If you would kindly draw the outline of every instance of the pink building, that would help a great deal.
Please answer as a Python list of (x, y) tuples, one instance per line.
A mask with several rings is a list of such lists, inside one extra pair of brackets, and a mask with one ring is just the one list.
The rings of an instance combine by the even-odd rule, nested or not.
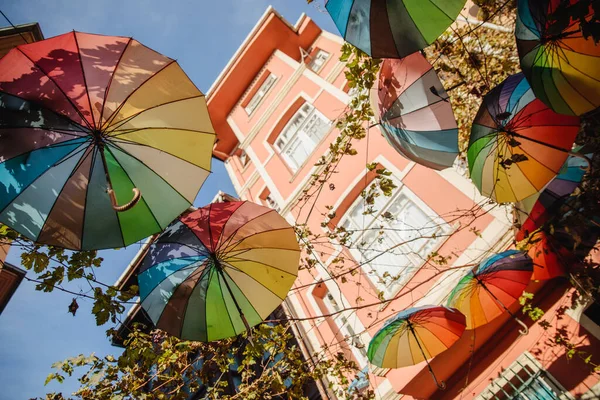
[[(548, 342), (564, 324), (570, 339), (598, 358), (600, 333), (598, 307), (579, 307), (558, 318), (556, 310), (570, 304), (571, 293), (565, 282), (533, 283), (531, 289), (551, 326), (547, 331), (534, 324), (526, 337), (518, 334), (519, 326), (506, 316), (474, 331), (467, 331), (456, 345), (430, 362), (439, 378), (447, 381), (447, 390), (438, 391), (424, 363), (404, 369), (382, 370), (368, 364), (365, 347), (384, 321), (406, 307), (444, 303), (450, 291), (471, 265), (512, 245), (510, 209), (489, 205), (465, 176), (453, 168), (438, 173), (406, 160), (393, 151), (376, 128), (371, 128), (367, 138), (355, 143), (359, 155), (343, 157), (336, 173), (315, 200), (302, 207), (298, 201), (313, 175), (323, 168), (315, 165), (338, 134), (335, 122), (350, 101), (342, 62), (338, 61), (343, 39), (318, 27), (311, 19), (304, 15), (293, 25), (269, 7), (207, 93), (208, 105), (218, 137), (214, 155), (223, 160), (240, 198), (274, 207), (292, 223), (307, 223), (313, 233), (325, 234), (337, 226), (360, 230), (348, 246), (322, 242), (310, 256), (316, 261), (313, 270), (302, 270), (284, 305), (289, 316), (306, 320), (293, 323), (307, 355), (324, 350), (333, 355), (342, 351), (368, 373), (370, 386), (381, 400), (421, 398), (446, 399), (462, 398), (493, 399), (527, 398), (532, 399), (592, 399), (600, 395), (598, 378), (580, 358), (567, 359), (559, 347), (548, 347)], [(376, 215), (365, 216), (361, 192), (374, 177), (366, 171), (366, 163), (377, 163), (391, 171), (397, 187), (392, 197), (378, 197)], [(378, 252), (419, 236), (431, 237), (397, 246), (394, 251), (367, 263)], [(433, 251), (449, 259), (442, 267), (427, 260)], [(333, 260), (344, 257), (345, 267), (328, 268)], [(324, 219), (330, 205), (337, 213), (331, 221)], [(351, 269), (356, 272), (337, 279), (332, 276)], [(356, 378), (353, 387), (365, 386), (365, 380)], [(333, 398), (334, 394), (323, 389), (322, 396)], [(384, 225), (385, 235), (378, 237), (379, 226)], [(373, 306), (382, 298), (395, 300)], [(394, 218), (378, 218), (383, 214)]]

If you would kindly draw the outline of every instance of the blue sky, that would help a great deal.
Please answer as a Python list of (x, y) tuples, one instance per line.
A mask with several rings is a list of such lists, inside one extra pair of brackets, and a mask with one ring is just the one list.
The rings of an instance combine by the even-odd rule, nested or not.
[[(0, 9), (16, 24), (38, 21), (46, 38), (72, 30), (113, 35), (132, 36), (146, 45), (170, 57), (177, 59), (186, 72), (203, 92), (207, 90), (268, 6), (272, 5), (293, 24), (304, 11), (326, 30), (335, 32), (335, 28), (328, 15), (323, 12), (322, 0), (317, 0), (318, 5), (307, 5), (305, 0), (106, 0), (98, 1), (61, 0), (4, 1)], [(0, 400), (26, 399), (38, 396), (42, 397), (49, 391), (62, 391), (66, 396), (77, 388), (75, 378), (62, 384), (42, 385), (54, 362), (72, 356), (94, 352), (98, 355), (118, 353), (118, 349), (110, 346), (104, 332), (110, 326), (97, 327), (90, 311), (92, 304), (83, 299), (79, 300), (80, 308), (75, 318), (66, 312), (73, 296), (62, 292), (46, 293), (36, 292), (32, 283), (24, 281), (0, 317)], [(101, 252), (106, 261), (97, 272), (99, 279), (109, 282), (114, 282), (138, 250), (140, 245), (132, 245), (125, 249)], [(221, 163), (213, 162), (213, 173), (203, 187), (195, 203), (198, 207), (207, 204), (218, 190), (235, 193)], [(19, 252), (13, 249), (10, 253), (7, 261), (19, 265), (20, 261)], [(75, 283), (68, 288), (77, 292), (86, 287)], [(8, 24), (4, 21), (0, 21), (0, 27)]]

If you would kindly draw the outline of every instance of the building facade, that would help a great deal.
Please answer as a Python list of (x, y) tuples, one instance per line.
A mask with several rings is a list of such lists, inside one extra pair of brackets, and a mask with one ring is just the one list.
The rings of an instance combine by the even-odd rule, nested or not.
[[(450, 291), (469, 268), (491, 254), (511, 247), (513, 240), (511, 210), (489, 204), (458, 168), (436, 172), (404, 159), (389, 146), (377, 128), (369, 128), (367, 138), (353, 143), (359, 154), (343, 157), (327, 184), (307, 201), (303, 196), (313, 176), (323, 169), (316, 162), (329, 151), (329, 144), (339, 135), (335, 123), (351, 100), (340, 57), (343, 39), (320, 28), (305, 14), (293, 25), (269, 7), (207, 93), (208, 107), (218, 136), (213, 155), (223, 160), (239, 197), (275, 208), (291, 223), (304, 224), (313, 232), (325, 236), (340, 226), (353, 233), (346, 245), (323, 241), (307, 256), (315, 267), (302, 270), (283, 307), (289, 316), (300, 320), (293, 324), (307, 354), (325, 351), (332, 356), (341, 351), (363, 369), (350, 385), (356, 390), (370, 387), (381, 400), (427, 398), (440, 399), (469, 398), (485, 399), (536, 398), (544, 399), (593, 398), (600, 390), (598, 379), (582, 359), (565, 357), (565, 350), (550, 343), (560, 328), (566, 331), (570, 338), (591, 353), (598, 354), (600, 333), (596, 308), (583, 305), (560, 314), (573, 295), (566, 282), (532, 283), (527, 290), (536, 294), (537, 306), (545, 310), (551, 327), (531, 326), (529, 335), (519, 336), (519, 327), (506, 315), (474, 331), (469, 331), (450, 349), (432, 360), (430, 364), (447, 386), (446, 391), (437, 389), (424, 363), (411, 367), (386, 371), (368, 364), (365, 350), (371, 338), (385, 320), (407, 307), (431, 304), (444, 304)], [(391, 197), (377, 197), (375, 214), (364, 215), (366, 206), (360, 194), (375, 178), (366, 168), (367, 163), (386, 168), (397, 187)], [(395, 250), (377, 256), (390, 247)], [(334, 209), (335, 216), (326, 217)]]
[[(20, 268), (4, 262), (10, 248), (10, 243), (0, 243), (0, 315), (10, 299), (20, 284), (26, 272)], [(0, 28), (0, 59), (13, 48), (22, 44), (30, 43), (44, 39), (39, 24), (35, 23), (17, 25), (16, 27), (8, 27)]]

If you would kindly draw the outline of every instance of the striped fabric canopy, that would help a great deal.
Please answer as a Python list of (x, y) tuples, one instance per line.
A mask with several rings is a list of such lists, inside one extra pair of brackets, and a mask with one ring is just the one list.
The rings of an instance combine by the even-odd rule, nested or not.
[(159, 232), (191, 205), (210, 171), (214, 133), (204, 97), (175, 61), (156, 52), (130, 38), (72, 32), (39, 42), (18, 46), (0, 59), (0, 182), (0, 221), (36, 242), (79, 250), (122, 247)]
[(588, 4), (588, 19), (593, 16), (594, 11), (590, 1), (570, 0), (566, 1), (556, 0), (519, 0), (517, 10), (516, 34), (518, 51), (521, 61), (521, 66), (537, 98), (558, 113), (570, 115), (580, 115), (600, 107), (600, 47), (596, 44), (592, 35), (584, 36), (579, 21), (568, 16), (567, 7), (577, 7), (577, 14), (582, 11), (581, 5)]
[(406, 158), (433, 169), (441, 170), (452, 166), (458, 154), (458, 128), (448, 96), (433, 67), (419, 52), (400, 60), (388, 59), (382, 63), (379, 76), (372, 90), (373, 109), (378, 110), (379, 117), (384, 136), (396, 151)]
[(374, 58), (402, 58), (423, 49), (435, 41), (456, 19), (465, 4), (466, 0), (327, 0), (325, 5), (335, 24), (345, 40)]
[(567, 158), (580, 128), (580, 121), (578, 117), (557, 114), (536, 98), (529, 84), (521, 72), (509, 77), (486, 95), (472, 125), (467, 154), (471, 179), (483, 195), (489, 197), (499, 203), (503, 203), (520, 201), (542, 190), (546, 184), (558, 174)]
[(183, 339), (201, 341), (213, 341), (237, 335), (262, 321), (280, 305), (297, 277), (300, 253), (294, 229), (274, 210), (248, 202), (229, 202), (213, 204), (184, 215), (175, 221), (151, 246), (141, 265), (138, 278), (140, 290), (141, 304), (158, 328)]

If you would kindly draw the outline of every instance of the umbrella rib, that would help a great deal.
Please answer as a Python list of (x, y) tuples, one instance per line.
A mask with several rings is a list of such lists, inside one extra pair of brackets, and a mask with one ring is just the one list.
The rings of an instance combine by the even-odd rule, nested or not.
[[(106, 101), (112, 85), (113, 79), (119, 67), (124, 55), (129, 47), (134, 38), (129, 37), (127, 43), (123, 49), (108, 81), (104, 95), (101, 109), (100, 114), (100, 120), (99, 127), (102, 128), (103, 124), (103, 119)], [(112, 115), (112, 114), (107, 117), (107, 121)]]
[[(198, 130), (181, 128), (167, 127), (157, 127), (155, 126), (151, 127), (137, 128), (121, 129), (117, 129), (110, 132), (120, 132), (110, 136), (111, 139), (117, 137), (123, 136), (128, 134), (146, 130), (161, 130), (182, 131), (200, 133), (210, 135), (215, 135), (214, 132)], [(125, 138), (121, 140), (126, 140)]]
[[(90, 135), (86, 132), (71, 130), (57, 129), (41, 126), (42, 127), (28, 126), (16, 126), (12, 125), (14, 126), (0, 128), (0, 130), (6, 130), (11, 131), (15, 129), (27, 129), (47, 131), (51, 133), (58, 133), (70, 136), (77, 138), (83, 138)], [(84, 133), (83, 135), (79, 135), (71, 132), (77, 132)]]
[(224, 262), (229, 265), (230, 262), (239, 262), (250, 261), (262, 265), (266, 267), (272, 268), (278, 271), (286, 273), (292, 276), (298, 276), (294, 274), (271, 265), (258, 261), (253, 260), (249, 260), (241, 258), (228, 257)]
[[(519, 145), (519, 149), (528, 157), (540, 164), (543, 168), (551, 172), (552, 174), (556, 175), (557, 171), (552, 170), (543, 163), (521, 147)], [(523, 174), (531, 185), (535, 188), (535, 186), (523, 172)], [(512, 151), (511, 149), (511, 154), (515, 154)]]
[(73, 103), (71, 99), (64, 91), (56, 82), (52, 77), (51, 77), (32, 60), (29, 56), (25, 54), (19, 46), (17, 46), (16, 49), (31, 62), (33, 66), (43, 73), (45, 77), (49, 79), (63, 95), (71, 105), (74, 109), (77, 114), (78, 114), (88, 127), (91, 131), (93, 128), (89, 123), (77, 106)]
[(400, 98), (413, 86), (419, 83), (426, 74), (430, 71), (434, 70), (432, 66), (431, 68), (425, 71), (413, 82), (405, 88), (402, 91), (398, 96), (392, 103), (384, 114), (381, 119), (393, 119), (398, 118), (402, 116), (407, 115), (420, 110), (428, 107), (434, 104), (441, 102), (445, 102), (450, 97), (444, 98), (440, 98), (442, 97), (438, 95), (439, 99), (433, 103), (429, 103), (424, 106), (418, 108), (407, 113), (401, 113), (394, 117), (394, 116), (390, 118), (388, 115), (393, 110), (395, 105), (399, 102)]
[[(236, 267), (225, 261), (221, 262), (226, 265), (228, 267), (245, 275), (257, 283), (278, 298), (284, 301), (285, 297), (285, 295), (283, 298), (274, 292), (269, 288), (253, 277), (246, 272)], [(295, 277), (297, 276), (289, 273), (287, 274)], [(286, 271), (281, 271), (284, 272)]]
[[(254, 312), (262, 319), (262, 317), (258, 311), (254, 306), (246, 294), (235, 281), (227, 272), (224, 268), (222, 272), (223, 273), (223, 277), (227, 276), (235, 286), (246, 299), (248, 303)], [(242, 271), (239, 272), (243, 273), (248, 276), (255, 281), (260, 284), (261, 283), (257, 281), (253, 278), (246, 274)], [(278, 296), (267, 288), (265, 287), (268, 290), (272, 293), (278, 298), (282, 300), (281, 297)], [(265, 286), (261, 284), (261, 286), (263, 286), (264, 287)], [(234, 268), (234, 270), (238, 270), (236, 269)]]
[[(245, 226), (251, 222), (256, 220), (261, 217), (266, 215), (272, 212), (276, 212), (276, 211), (272, 209), (268, 209), (268, 211), (267, 211), (262, 214), (255, 216), (252, 218), (246, 221), (232, 232), (230, 234), (227, 240), (226, 245), (229, 246), (231, 242), (240, 229)], [(217, 251), (224, 247), (225, 243), (220, 242), (219, 249), (218, 247)]]
[[(202, 94), (197, 95), (170, 101), (157, 105), (147, 108), (126, 118), (122, 120), (117, 122), (114, 127), (108, 126), (105, 132), (108, 136), (119, 128), (126, 124), (131, 122), (134, 119), (138, 117), (148, 111), (152, 110), (179, 102), (196, 99), (202, 98), (206, 97)], [(113, 115), (117, 115), (116, 111)]]
[[(565, 75), (564, 79), (571, 88), (577, 93), (588, 103), (594, 107), (595, 107), (594, 103), (591, 102), (587, 97), (587, 96), (580, 92), (580, 90), (574, 87), (570, 81)], [(574, 68), (574, 69), (583, 74), (583, 72), (573, 66), (565, 59), (566, 62)], [(560, 57), (559, 56), (558, 63), (559, 61), (559, 67), (562, 63), (562, 61)], [(568, 103), (565, 102), (571, 111), (575, 114), (575, 113), (568, 104)], [(586, 73), (585, 75), (589, 77)], [(562, 69), (561, 67), (561, 71), (562, 73)], [(600, 81), (596, 80), (598, 82), (600, 82)]]
[[(503, 167), (498, 161), (498, 166), (496, 169), (497, 173), (502, 167), (504, 170), (504, 175), (506, 176), (507, 180), (507, 185), (511, 192), (514, 199), (518, 198), (508, 178), (507, 168)], [(505, 138), (501, 138), (502, 143), (498, 145), (498, 149), (500, 145), (501, 145), (505, 146), (509, 153), (512, 154), (512, 153)], [(500, 179), (496, 179), (494, 186), (494, 192), (496, 187), (495, 185), (498, 184), (499, 180)], [(526, 177), (524, 173), (523, 174), (530, 184), (529, 179)], [(495, 158), (494, 163), (499, 159)], [(532, 185), (534, 188), (536, 187)]]
[[(88, 154), (84, 154), (77, 162), (75, 166), (65, 181), (60, 190), (50, 209), (46, 215), (47, 215), (43, 223), (41, 228), (36, 237), (34, 241), (37, 241), (44, 230), (46, 226), (50, 216), (55, 207), (58, 202), (58, 200), (63, 192), (69, 181), (73, 176), (75, 172), (81, 165), (86, 158), (90, 156), (91, 150)], [(81, 150), (86, 152), (89, 148), (89, 146)], [(75, 156), (74, 154), (71, 158)], [(61, 163), (65, 161), (64, 159)], [(75, 152), (79, 153), (80, 151)]]
[[(198, 168), (210, 173), (211, 171), (198, 165), (191, 162), (169, 152), (162, 149), (157, 148), (150, 145), (131, 141), (124, 139), (113, 140), (112, 138), (108, 140), (111, 144), (125, 152), (125, 149), (124, 149), (118, 145), (119, 143), (124, 144), (129, 144), (135, 146), (145, 147), (159, 151), (179, 160), (183, 161)], [(128, 153), (131, 156), (137, 159), (137, 158)]]
[(82, 144), (69, 153), (59, 160), (58, 160), (26, 186), (11, 200), (2, 208), (0, 210), (0, 214), (1, 214), (28, 189), (46, 173), (51, 169), (60, 164), (61, 161), (66, 158), (69, 157), (69, 158), (76, 154), (80, 152), (80, 148), (83, 143)]
[[(78, 127), (82, 129), (81, 131), (74, 130), (71, 132), (78, 132), (85, 133), (85, 135), (89, 135), (90, 129), (72, 120), (68, 117), (66, 115), (60, 114), (48, 108), (43, 104), (36, 101), (27, 99), (18, 95), (7, 92), (1, 89), (0, 92), (13, 97), (17, 98), (21, 100), (35, 105), (47, 112), (51, 113), (56, 116), (56, 117), (65, 121), (67, 125), (72, 125)], [(46, 129), (41, 127), (35, 127), (41, 129)], [(8, 129), (7, 127), (2, 129)]]
[[(293, 274), (295, 273), (284, 270), (273, 265), (267, 264), (263, 262), (254, 260), (249, 260), (245, 258), (238, 258), (237, 256), (241, 254), (242, 253), (239, 253), (234, 256), (226, 258), (228, 263), (231, 262), (237, 262), (250, 261), (262, 265), (266, 267), (272, 268), (278, 271), (284, 272), (290, 275), (295, 276), (299, 276)], [(289, 250), (292, 251), (296, 251), (294, 250)]]
[[(221, 250), (223, 247), (222, 239), (226, 229), (233, 217), (244, 204), (245, 203), (242, 203), (236, 208), (230, 214), (227, 219), (222, 226), (222, 227), (221, 231), (217, 240), (217, 249), (216, 247), (215, 252), (218, 256), (219, 255), (221, 254)], [(240, 225), (234, 232), (237, 232), (241, 227)], [(234, 237), (230, 235), (227, 239), (231, 239)], [(246, 221), (242, 226), (248, 223)]]
[[(92, 175), (94, 168), (96, 157), (97, 148), (95, 146), (91, 152), (91, 158), (90, 167), (88, 173), (88, 183), (86, 187), (84, 200), (83, 204), (87, 206), (88, 195), (90, 187), (90, 183), (92, 179)], [(83, 250), (84, 246), (85, 232), (86, 232), (85, 227), (86, 216), (87, 214), (84, 209), (81, 227), (81, 239), (80, 246)], [(121, 243), (124, 243), (121, 232)]]
[(94, 129), (96, 126), (96, 122), (94, 116), (93, 109), (91, 104), (91, 100), (89, 96), (89, 90), (86, 78), (85, 71), (83, 67), (81, 50), (78, 43), (77, 36), (75, 31), (73, 31), (73, 35), (75, 42), (77, 50), (77, 54), (79, 55), (79, 62), (84, 83), (85, 88), (85, 92), (84, 92), (88, 100), (88, 103), (91, 116), (93, 125), (94, 125)]
[[(179, 331), (181, 337), (181, 333), (182, 334), (185, 321), (185, 316), (187, 313), (189, 302), (189, 298), (196, 288), (201, 281), (203, 280), (203, 276), (206, 271), (211, 269), (206, 266), (200, 271), (200, 276), (194, 285), (194, 286), (190, 292), (190, 296), (189, 295), (186, 302), (185, 300), (184, 307), (185, 307), (182, 314), (181, 313), (182, 318), (182, 322)], [(163, 309), (157, 321), (159, 322), (163, 315), (166, 310), (169, 303), (178, 287), (173, 291), (173, 292), (167, 303)], [(193, 271), (182, 283), (190, 279), (195, 278), (194, 274), (198, 275), (198, 271)]]
[[(143, 161), (129, 153), (128, 151), (124, 149), (119, 146), (113, 145), (128, 156), (134, 159), (140, 163), (150, 171), (164, 182), (188, 203), (191, 205), (191, 202), (184, 196), (174, 187), (172, 186), (170, 182), (169, 182), (143, 162)], [(130, 179), (133, 183), (133, 179), (130, 178)], [(197, 168), (204, 169), (200, 167), (199, 167)], [(126, 170), (122, 167), (124, 171)], [(127, 173), (128, 177), (130, 176)]]
[[(440, 327), (446, 331), (450, 333), (457, 338), (461, 336), (457, 335), (455, 335), (457, 334), (446, 327), (437, 323), (432, 321), (433, 320), (427, 320), (427, 323), (429, 323)], [(425, 329), (428, 329), (424, 327), (422, 327)]]
[[(248, 239), (249, 238), (262, 234), (273, 232), (281, 231), (285, 231), (290, 229), (292, 230), (294, 229), (290, 226), (286, 227), (267, 230), (256, 232), (247, 236), (232, 244), (228, 244), (225, 251), (230, 252), (232, 251), (244, 241)], [(269, 248), (277, 248), (275, 247), (266, 247)], [(222, 248), (221, 246), (218, 248)]]
[[(163, 67), (159, 69), (142, 82), (130, 93), (122, 100), (117, 108), (108, 116), (104, 125), (109, 128), (112, 120), (116, 117), (118, 113), (133, 94), (141, 87), (151, 79), (176, 61), (169, 58), (170, 61), (166, 63)], [(107, 129), (106, 129), (105, 132), (111, 132)], [(116, 72), (117, 67), (114, 71)], [(112, 81), (111, 84), (112, 86)]]
[[(250, 332), (251, 328), (248, 323), (242, 310), (238, 303), (236, 298), (228, 283), (224, 273), (220, 266), (215, 267), (216, 271), (217, 269), (217, 274), (222, 278), (229, 293), (237, 310), (239, 315), (242, 320), (244, 325), (248, 332)], [(223, 294), (223, 289), (219, 278), (219, 288), (221, 292), (221, 295), (224, 301), (227, 312), (234, 334), (237, 334), (237, 331), (232, 319)]]

